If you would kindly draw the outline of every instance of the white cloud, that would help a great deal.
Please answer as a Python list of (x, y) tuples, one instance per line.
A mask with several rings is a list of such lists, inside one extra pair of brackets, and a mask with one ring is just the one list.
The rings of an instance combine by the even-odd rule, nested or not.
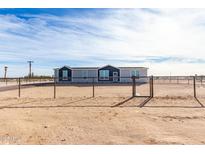
[[(87, 14), (80, 14), (77, 16), (70, 16), (68, 13), (63, 16), (46, 15), (44, 14), (40, 15), (24, 14), (23, 16), (30, 19), (20, 18), (14, 15), (0, 15), (0, 62), (0, 66), (9, 65), (10, 70), (12, 69), (11, 75), (25, 75), (27, 71), (27, 65), (26, 61), (30, 59), (34, 60), (36, 65), (35, 72), (39, 74), (44, 73), (51, 74), (54, 67), (58, 67), (64, 64), (73, 66), (74, 65), (101, 65), (105, 64), (145, 66), (150, 68), (150, 73), (153, 74), (165, 75), (171, 71), (174, 74), (179, 74), (188, 75), (198, 73), (205, 74), (204, 68), (205, 62), (198, 62), (190, 63), (185, 60), (173, 61), (167, 61), (161, 62), (144, 60), (139, 63), (140, 57), (148, 57), (152, 56), (159, 57), (180, 57), (183, 59), (204, 59), (205, 55), (205, 48), (204, 44), (205, 36), (205, 9), (157, 9), (153, 10), (137, 9), (110, 9), (108, 10), (91, 11)], [(25, 70), (20, 72), (18, 68)]]

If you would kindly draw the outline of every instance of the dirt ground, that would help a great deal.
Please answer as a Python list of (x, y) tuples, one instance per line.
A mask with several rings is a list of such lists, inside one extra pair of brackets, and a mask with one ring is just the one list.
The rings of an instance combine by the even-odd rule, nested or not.
[[(137, 107), (148, 99), (145, 97), (136, 98), (131, 98), (132, 90), (132, 86), (101, 86), (95, 87), (95, 98), (92, 98), (92, 87), (85, 86), (81, 87), (77, 86), (61, 86), (57, 87), (56, 99), (53, 98), (53, 87), (38, 87), (21, 89), (21, 98), (18, 98), (18, 90), (13, 90), (0, 92), (0, 143), (3, 144), (205, 144), (205, 108), (200, 105), (205, 103), (205, 87), (198, 85), (197, 90), (198, 102), (193, 96), (193, 85), (183, 84), (179, 85), (175, 84), (158, 84), (154, 86), (154, 98), (147, 102), (143, 108)], [(145, 95), (149, 94), (149, 85), (136, 86), (138, 95)]]

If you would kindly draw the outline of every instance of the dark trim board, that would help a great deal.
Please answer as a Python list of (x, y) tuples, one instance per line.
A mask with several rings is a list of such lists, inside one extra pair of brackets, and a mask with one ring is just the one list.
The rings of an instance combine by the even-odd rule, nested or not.
[[(59, 81), (71, 81), (72, 77), (72, 70), (70, 68), (63, 66), (65, 67), (60, 68), (59, 71)], [(67, 74), (68, 78), (67, 79), (63, 79), (63, 71), (66, 70), (67, 70)]]
[[(98, 81), (103, 81), (104, 82), (109, 81), (113, 81), (113, 72), (117, 72), (118, 74), (117, 78), (114, 80), (118, 82), (121, 80), (119, 80), (120, 78), (119, 79), (120, 75), (120, 69), (117, 68), (109, 65), (106, 66), (99, 69), (98, 70)], [(100, 71), (102, 70), (109, 70), (109, 80), (104, 80), (100, 79)]]

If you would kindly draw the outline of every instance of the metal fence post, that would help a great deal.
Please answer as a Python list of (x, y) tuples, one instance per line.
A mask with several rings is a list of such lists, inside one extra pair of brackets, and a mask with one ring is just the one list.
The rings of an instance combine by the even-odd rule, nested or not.
[(21, 93), (21, 78), (18, 78), (18, 95), (20, 99)]
[(132, 78), (133, 85), (132, 86), (132, 97), (135, 97), (136, 95), (136, 77), (134, 75)]
[(154, 94), (154, 87), (153, 89), (154, 81), (154, 77), (152, 75), (150, 79), (151, 79), (151, 84), (150, 82), (151, 86), (150, 84), (151, 88), (151, 98), (153, 98)]
[(56, 78), (54, 76), (54, 100), (56, 97)]
[(150, 75), (149, 79), (150, 89), (150, 97), (152, 97), (152, 79)]
[(197, 77), (193, 76), (193, 82), (194, 94), (195, 99), (196, 97), (196, 78)]
[(92, 83), (92, 90), (93, 94), (92, 97), (95, 97), (95, 88), (94, 81), (95, 83), (94, 79), (95, 79), (93, 76), (92, 80), (93, 78)]

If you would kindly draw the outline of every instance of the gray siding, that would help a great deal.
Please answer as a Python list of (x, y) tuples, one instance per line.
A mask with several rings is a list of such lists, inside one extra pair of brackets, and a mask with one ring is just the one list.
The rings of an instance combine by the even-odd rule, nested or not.
[[(132, 74), (130, 73), (134, 70), (140, 71), (139, 72), (139, 76), (144, 77), (142, 76), (147, 76), (147, 68), (120, 68), (121, 78), (120, 82), (132, 82), (132, 78), (131, 80)], [(140, 82), (144, 83), (142, 82), (148, 82), (147, 78), (140, 78), (135, 81)]]
[(93, 81), (93, 77), (96, 79), (94, 79), (96, 83), (97, 79), (97, 69), (95, 70), (77, 69), (73, 69), (73, 73), (72, 71), (73, 77), (73, 82), (86, 82), (84, 83), (88, 82), (92, 82)]
[[(133, 71), (131, 70), (138, 70), (139, 72), (139, 76), (147, 76), (147, 68), (139, 67), (119, 67), (119, 69), (108, 65), (108, 66), (101, 68), (97, 69), (99, 68), (73, 68), (63, 67), (60, 69), (56, 69), (54, 70), (54, 74), (56, 78), (62, 77), (62, 70), (69, 70), (69, 75), (72, 79), (71, 83), (72, 82), (79, 83), (84, 83), (93, 82), (93, 77), (95, 78), (94, 81), (97, 82), (98, 82), (98, 80), (99, 70), (103, 70), (106, 69), (111, 70), (110, 73), (111, 73), (110, 75), (112, 78), (112, 72), (115, 71), (119, 71), (120, 78), (120, 82), (124, 83), (128, 82), (132, 82), (131, 76), (132, 76), (131, 72)], [(146, 78), (141, 78), (136, 80), (138, 81), (136, 82), (148, 82), (148, 79)]]
[(130, 69), (120, 69), (121, 79), (120, 77), (120, 82), (132, 82), (131, 76), (130, 73)]

